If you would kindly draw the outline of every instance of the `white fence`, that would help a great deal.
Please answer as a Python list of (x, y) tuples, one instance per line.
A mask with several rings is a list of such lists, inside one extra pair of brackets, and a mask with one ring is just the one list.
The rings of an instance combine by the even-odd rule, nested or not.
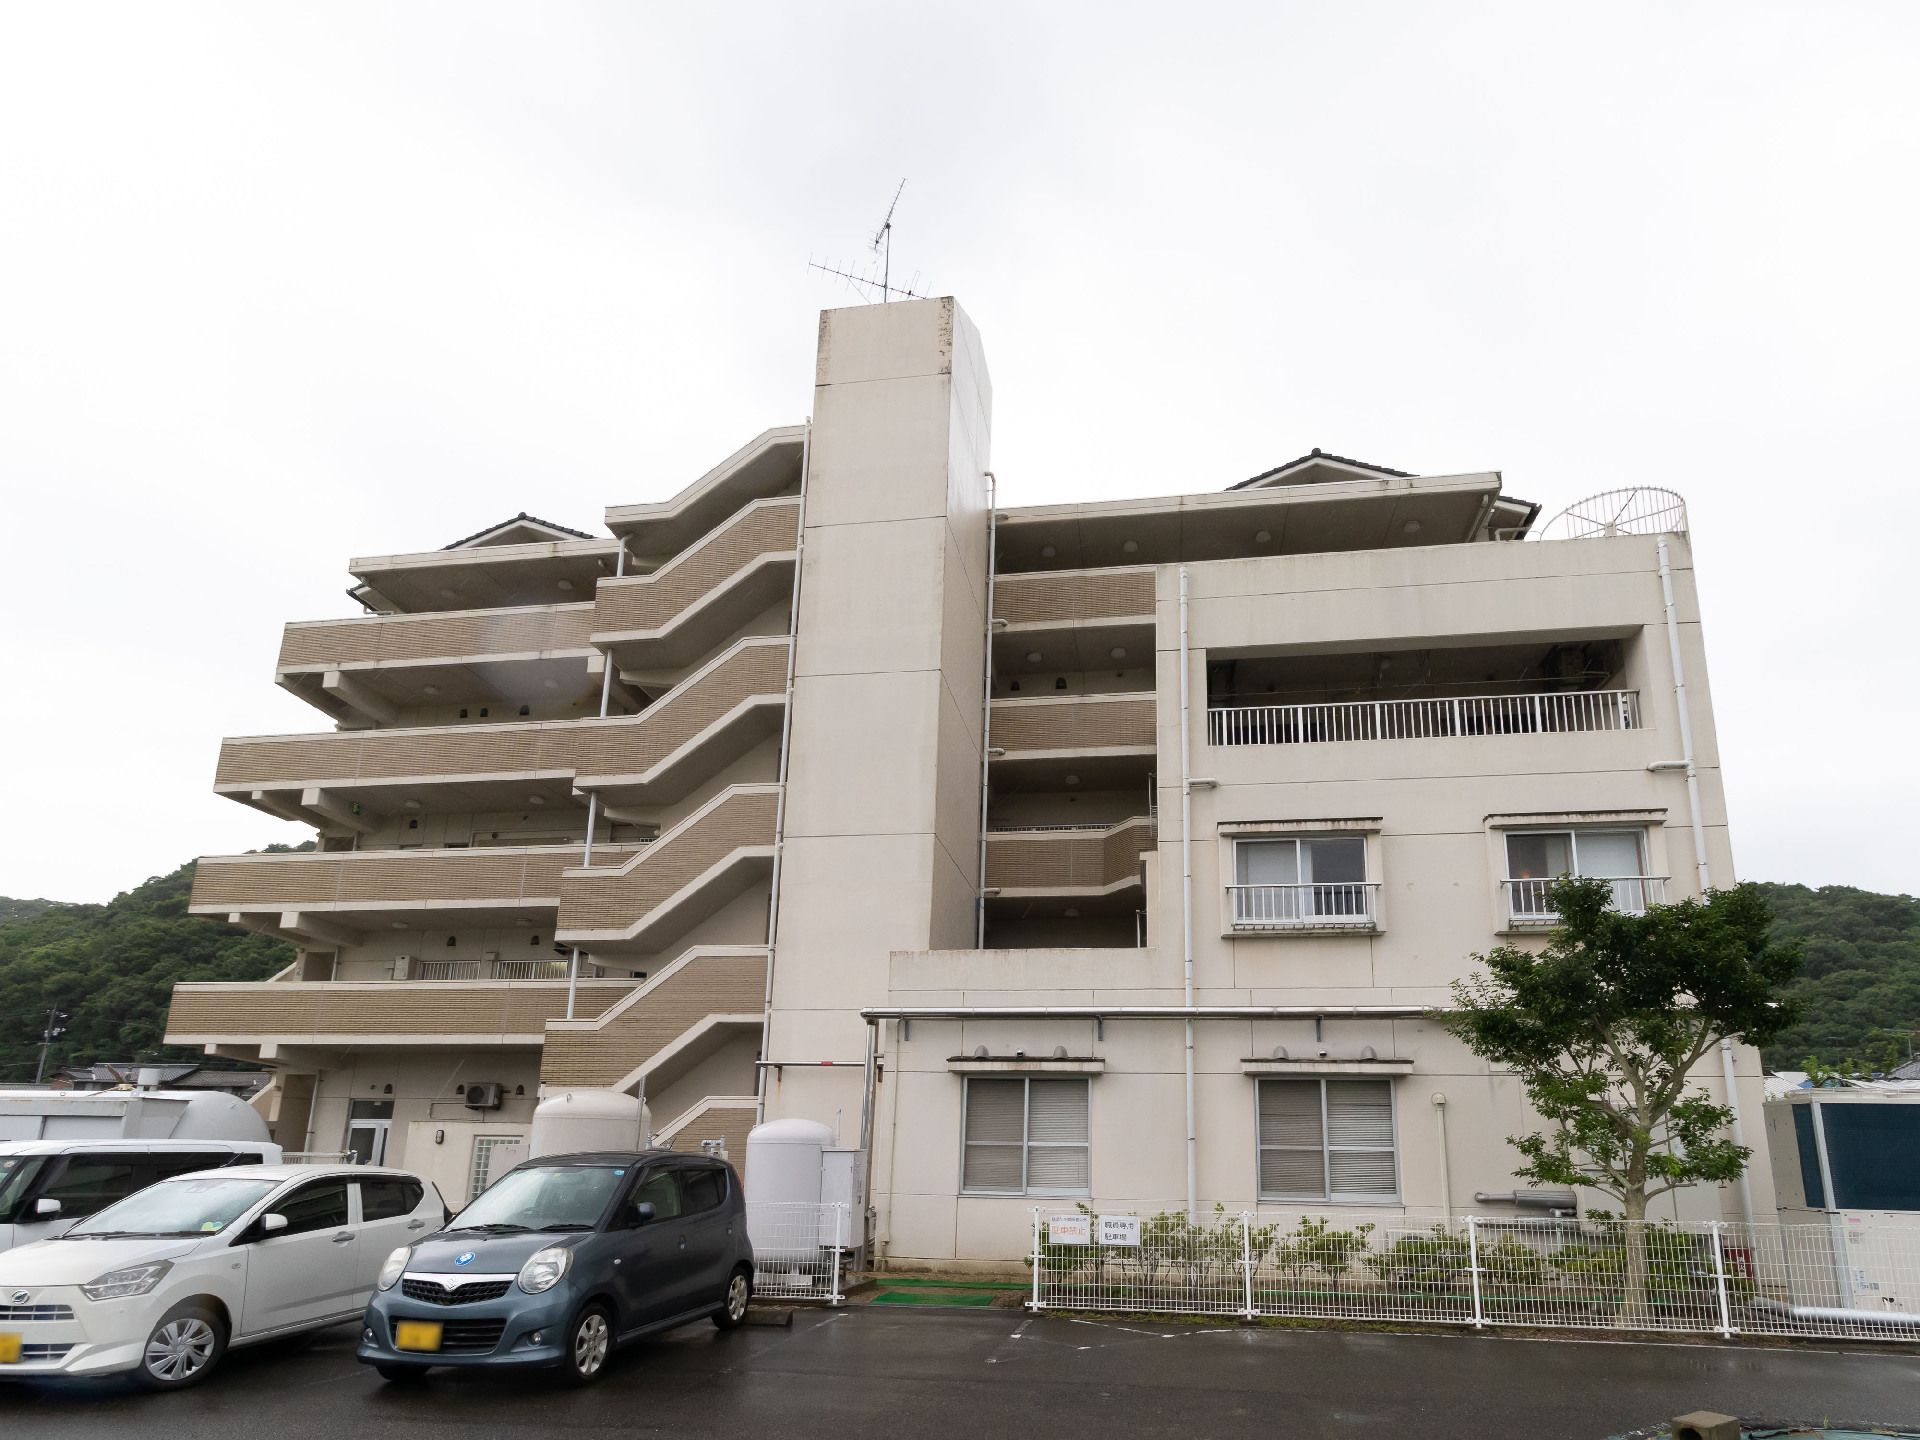
[(846, 1204), (780, 1203), (749, 1203), (746, 1208), (749, 1237), (754, 1251), (756, 1297), (764, 1299), (809, 1299), (838, 1305), (845, 1296), (847, 1271), (859, 1248)]
[[(1506, 890), (1510, 920), (1515, 926), (1557, 925), (1560, 917), (1552, 904), (1552, 892), (1558, 878), (1503, 879), (1500, 883)], [(1665, 876), (1582, 876), (1606, 880), (1611, 888), (1611, 908), (1622, 913), (1643, 914), (1648, 906), (1665, 902)]]
[(1590, 1219), (1380, 1216), (1215, 1211), (1190, 1224), (1179, 1208), (1135, 1217), (1035, 1209), (1030, 1308), (1259, 1317), (1292, 1317), (1493, 1326), (1920, 1340), (1920, 1227), (1626, 1222)]
[(1326, 882), (1322, 883), (1238, 884), (1228, 886), (1232, 907), (1232, 922), (1235, 929), (1371, 927), (1377, 923), (1377, 882)]
[(1335, 703), (1228, 706), (1208, 709), (1208, 744), (1216, 746), (1260, 745), (1519, 734), (1612, 731), (1641, 728), (1637, 690), (1599, 690)]

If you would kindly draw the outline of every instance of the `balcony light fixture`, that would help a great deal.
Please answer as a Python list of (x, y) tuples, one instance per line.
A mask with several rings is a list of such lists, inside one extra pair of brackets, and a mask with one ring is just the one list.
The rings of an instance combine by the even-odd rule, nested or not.
[(1117, 661), (1125, 659), (1127, 653), (1125, 647), (1113, 647), (1109, 652), (1110, 658)]
[(408, 928), (405, 922), (401, 921), (391, 922), (391, 928), (403, 931)]
[(540, 806), (546, 803), (545, 796), (538, 794), (533, 794), (528, 796), (528, 804), (535, 806)]
[(1131, 554), (1137, 553), (1139, 547), (1137, 541), (1129, 539), (1123, 542), (1122, 547), (1124, 553)]
[(1411, 535), (1419, 533), (1422, 528), (1422, 522), (1417, 519), (1410, 519), (1404, 523), (1403, 528), (1404, 533)]
[(408, 798), (403, 802), (404, 808), (411, 810), (417, 811), (422, 808), (421, 802), (416, 798)]
[(1039, 664), (1043, 658), (1042, 652), (1032, 651), (1026, 654), (1026, 661), (1031, 664)]
[(1068, 786), (1076, 786), (1080, 784), (1080, 776), (1076, 774), (1069, 774), (1064, 777), (1064, 783)]
[(573, 583), (570, 579), (562, 578), (556, 582), (557, 588), (563, 591), (571, 591), (574, 587)]
[(450, 600), (457, 598), (457, 593), (453, 589), (444, 587), (439, 590), (440, 597)]
[(439, 694), (439, 686), (431, 684), (422, 685), (422, 693), (428, 696), (435, 696)]
[(1080, 912), (1077, 907), (1068, 907), (1064, 909), (1063, 914), (1066, 918), (1079, 918)]
[(1256, 532), (1254, 538), (1257, 544), (1262, 544), (1269, 543), (1272, 537), (1270, 531), (1263, 529)]
[(558, 688), (558, 681), (552, 678), (548, 678), (543, 683), (545, 688), (551, 690)]
[(1040, 553), (1041, 557), (1047, 559), (1055, 558), (1057, 551), (1056, 547), (1052, 545), (1046, 545), (1041, 548)]

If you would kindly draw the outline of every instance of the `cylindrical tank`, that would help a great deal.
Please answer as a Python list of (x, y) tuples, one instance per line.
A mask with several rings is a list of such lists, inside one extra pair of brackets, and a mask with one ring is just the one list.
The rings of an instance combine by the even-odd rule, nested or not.
[(827, 1125), (802, 1119), (782, 1119), (755, 1126), (746, 1140), (746, 1174), (751, 1177), (748, 1198), (748, 1230), (758, 1267), (815, 1262), (818, 1257), (818, 1208), (821, 1196), (824, 1152), (833, 1145), (833, 1132)]
[(646, 1148), (651, 1119), (646, 1106), (633, 1094), (609, 1089), (581, 1088), (556, 1091), (537, 1104), (530, 1129), (528, 1156), (607, 1151), (632, 1151)]

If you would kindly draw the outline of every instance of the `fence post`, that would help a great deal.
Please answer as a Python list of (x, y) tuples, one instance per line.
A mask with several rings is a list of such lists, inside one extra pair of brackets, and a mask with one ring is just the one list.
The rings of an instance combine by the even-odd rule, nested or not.
[(1730, 1322), (1729, 1305), (1726, 1281), (1722, 1235), (1723, 1221), (1712, 1221), (1711, 1237), (1720, 1324), (1719, 1329), (1723, 1338), (1731, 1339), (1733, 1332)]
[(1485, 1323), (1481, 1287), (1481, 1273), (1479, 1265), (1476, 1218), (1469, 1215), (1467, 1222), (1469, 1237), (1470, 1272), (1473, 1308), (1472, 1324), (1476, 1328), (1484, 1328)]
[(833, 1206), (835, 1214), (835, 1241), (832, 1260), (832, 1272), (830, 1280), (830, 1305), (836, 1306), (842, 1301), (841, 1272), (844, 1255), (846, 1208), (843, 1204), (837, 1203)]
[(1037, 1313), (1042, 1308), (1041, 1297), (1041, 1221), (1039, 1208), (1035, 1207), (1033, 1212), (1032, 1241), (1032, 1291), (1029, 1308)]
[(1245, 1304), (1244, 1319), (1251, 1322), (1256, 1316), (1254, 1301), (1253, 1280), (1253, 1259), (1251, 1254), (1250, 1231), (1251, 1218), (1249, 1212), (1242, 1212), (1242, 1218), (1244, 1297)]

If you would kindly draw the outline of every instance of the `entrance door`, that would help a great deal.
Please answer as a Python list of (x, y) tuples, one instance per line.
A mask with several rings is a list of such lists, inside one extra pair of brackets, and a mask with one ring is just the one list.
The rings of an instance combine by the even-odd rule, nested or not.
[(393, 1101), (351, 1101), (345, 1147), (353, 1164), (380, 1165), (385, 1163), (385, 1154), (393, 1113)]

